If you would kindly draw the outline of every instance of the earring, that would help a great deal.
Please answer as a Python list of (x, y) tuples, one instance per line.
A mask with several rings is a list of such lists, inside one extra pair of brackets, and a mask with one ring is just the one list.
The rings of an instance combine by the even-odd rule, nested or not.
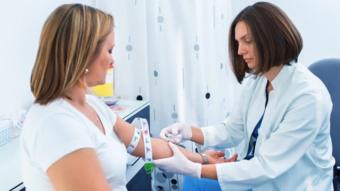
[(89, 72), (89, 71), (86, 67), (85, 72), (85, 74)]

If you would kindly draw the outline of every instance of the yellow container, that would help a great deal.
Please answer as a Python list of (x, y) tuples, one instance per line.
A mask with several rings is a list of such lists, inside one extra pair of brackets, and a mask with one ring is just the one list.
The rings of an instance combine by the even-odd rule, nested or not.
[(106, 83), (102, 85), (98, 85), (92, 88), (93, 93), (97, 96), (105, 97), (109, 97), (113, 96), (113, 83)]
[(106, 78), (106, 83), (101, 85), (94, 86), (92, 89), (93, 94), (97, 96), (104, 97), (112, 97), (114, 94), (114, 79), (113, 70), (112, 68), (108, 70)]

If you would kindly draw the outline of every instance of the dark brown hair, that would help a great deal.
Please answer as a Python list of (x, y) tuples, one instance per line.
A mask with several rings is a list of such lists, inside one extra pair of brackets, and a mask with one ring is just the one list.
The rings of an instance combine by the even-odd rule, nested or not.
[[(279, 7), (267, 2), (259, 2), (247, 7), (240, 12), (232, 22), (229, 33), (229, 49), (230, 59), (234, 72), (239, 83), (241, 83), (245, 76), (245, 74), (251, 72), (255, 74), (258, 74), (266, 72), (273, 66), (278, 66), (282, 64), (288, 64), (295, 59), (296, 62), (302, 48), (303, 42), (300, 33), (288, 17)], [(238, 43), (235, 39), (235, 26), (241, 21), (246, 23), (247, 26), (251, 33), (255, 48), (257, 59), (258, 67), (255, 71), (251, 71), (243, 59), (238, 53)]]
[(84, 74), (86, 69), (94, 58), (96, 57), (103, 41), (113, 30), (113, 17), (110, 15), (90, 6), (79, 4), (65, 4), (55, 9), (48, 18), (44, 25), (41, 33), (39, 47), (35, 62), (31, 76), (31, 90), (35, 98), (35, 102), (43, 105), (48, 103), (57, 98), (64, 96), (66, 91), (79, 83), (80, 79)]

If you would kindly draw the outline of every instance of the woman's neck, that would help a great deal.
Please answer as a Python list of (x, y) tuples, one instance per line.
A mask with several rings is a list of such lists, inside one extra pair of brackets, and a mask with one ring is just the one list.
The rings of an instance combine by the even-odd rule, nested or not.
[(280, 66), (274, 66), (267, 72), (263, 74), (267, 79), (267, 80), (271, 82), (279, 73), (283, 67), (283, 65), (278, 65)]
[(272, 84), (271, 83), (279, 73), (283, 67), (283, 65), (278, 65), (280, 66), (275, 66), (271, 68), (268, 72), (264, 73), (264, 75), (267, 79), (269, 82), (268, 87), (267, 85), (267, 90), (268, 92), (272, 90), (273, 90)]
[(78, 85), (76, 85), (68, 91), (66, 92), (65, 97), (67, 100), (73, 104), (81, 106), (84, 106), (86, 103), (86, 88)]

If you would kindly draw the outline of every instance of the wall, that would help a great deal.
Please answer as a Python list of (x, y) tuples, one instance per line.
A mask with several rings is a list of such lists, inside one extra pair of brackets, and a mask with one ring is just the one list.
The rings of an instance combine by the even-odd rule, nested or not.
[[(338, 20), (340, 17), (340, 0), (301, 0), (297, 1), (275, 0), (269, 0), (268, 2), (274, 3), (284, 10), (296, 26), (300, 32), (304, 41), (304, 46), (300, 56), (299, 61), (307, 65), (308, 65), (317, 60), (328, 57), (335, 57), (340, 58), (340, 25)], [(252, 4), (257, 1), (251, 0), (232, 0), (233, 17), (235, 17), (238, 12), (248, 5)]]
[(9, 1), (2, 1), (0, 8), (0, 21), (1, 25), (0, 36), (0, 93), (0, 115), (10, 115), (15, 114), (20, 109), (33, 101), (33, 97), (30, 92), (29, 83), (31, 71), (34, 62), (38, 44), (40, 32), (43, 24), (50, 12), (59, 5), (64, 3), (77, 2), (93, 5), (95, 1), (93, 0), (80, 0), (76, 1), (66, 0), (13, 0)]

